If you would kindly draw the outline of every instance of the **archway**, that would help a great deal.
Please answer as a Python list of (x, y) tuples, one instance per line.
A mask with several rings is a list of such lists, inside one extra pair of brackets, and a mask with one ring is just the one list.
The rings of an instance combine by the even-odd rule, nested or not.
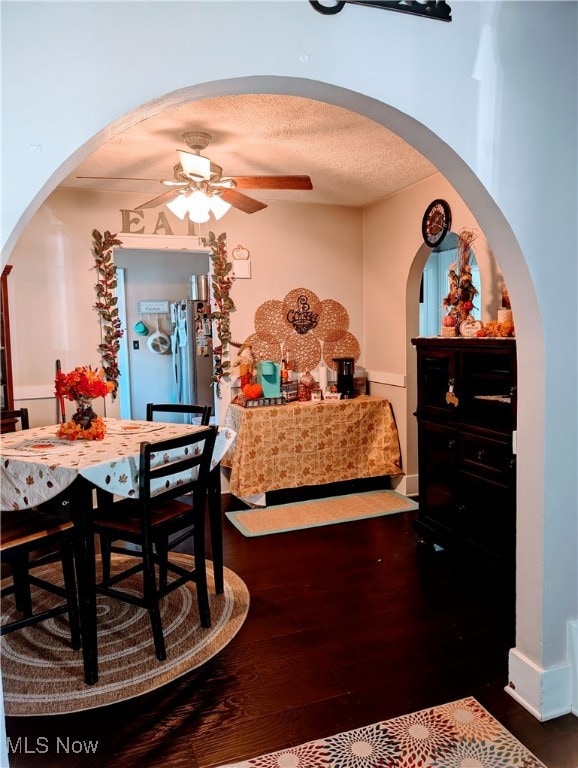
[[(544, 352), (539, 310), (534, 289), (524, 258), (508, 223), (480, 181), (455, 152), (428, 128), (406, 114), (368, 96), (326, 83), (298, 78), (276, 77), (249, 77), (201, 84), (181, 89), (140, 107), (113, 123), (76, 150), (40, 190), (10, 235), (4, 255), (6, 259), (14, 244), (32, 215), (63, 178), (74, 169), (79, 162), (111, 138), (137, 122), (166, 109), (193, 101), (225, 94), (256, 93), (288, 94), (305, 97), (341, 106), (365, 116), (394, 132), (427, 157), (449, 181), (470, 209), (491, 242), (496, 258), (502, 267), (513, 301), (521, 309), (517, 313), (518, 352), (520, 389), (519, 408), (520, 421), (518, 467), (518, 507), (525, 518), (538, 520), (542, 518), (543, 480), (543, 426), (530, 417), (544, 411)], [(540, 529), (522, 540), (520, 546), (540, 547)], [(539, 637), (531, 637), (529, 645), (533, 650), (539, 647)], [(413, 269), (408, 281), (408, 291), (416, 289), (411, 284)], [(535, 606), (528, 606), (528, 611), (536, 615)], [(524, 386), (531, 378), (532, 386)]]

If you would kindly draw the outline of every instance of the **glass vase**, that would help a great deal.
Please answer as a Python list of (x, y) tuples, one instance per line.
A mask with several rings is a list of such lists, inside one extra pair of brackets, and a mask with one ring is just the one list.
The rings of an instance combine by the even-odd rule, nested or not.
[(90, 429), (97, 416), (92, 407), (92, 398), (78, 398), (76, 401), (76, 410), (72, 418), (72, 420), (84, 430)]

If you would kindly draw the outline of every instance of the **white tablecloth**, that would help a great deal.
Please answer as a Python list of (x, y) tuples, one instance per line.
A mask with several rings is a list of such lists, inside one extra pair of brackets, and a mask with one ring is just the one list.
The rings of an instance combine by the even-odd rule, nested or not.
[[(198, 426), (173, 423), (105, 419), (107, 431), (103, 440), (96, 441), (60, 439), (56, 437), (57, 425), (46, 426), (2, 435), (0, 447), (1, 464), (0, 471), (0, 509), (13, 510), (36, 506), (54, 497), (67, 488), (80, 475), (95, 485), (121, 497), (138, 497), (138, 477), (140, 444), (144, 441), (153, 442), (179, 436), (206, 428)], [(236, 438), (236, 432), (228, 428), (219, 428), (212, 459), (212, 468), (217, 465)], [(165, 461), (160, 455), (157, 462)]]

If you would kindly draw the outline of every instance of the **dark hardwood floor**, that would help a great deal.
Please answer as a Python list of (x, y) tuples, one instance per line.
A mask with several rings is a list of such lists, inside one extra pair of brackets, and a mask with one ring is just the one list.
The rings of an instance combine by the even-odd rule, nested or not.
[[(11, 768), (90, 768), (94, 766), (206, 768), (246, 758), (472, 695), (550, 768), (578, 767), (578, 718), (570, 715), (542, 724), (506, 694), (508, 649), (514, 644), (513, 586), (504, 576), (484, 574), (474, 563), (460, 566), (449, 562), (445, 551), (424, 557), (417, 552), (411, 513), (386, 517), (247, 540), (225, 520), (225, 563), (245, 581), (251, 594), (250, 614), (239, 633), (225, 650), (198, 670), (150, 694), (118, 705), (68, 716), (7, 719), (7, 733), (13, 746), (21, 736), (19, 752), (11, 756)], [(94, 752), (33, 752), (42, 736), (53, 746), (56, 736), (76, 742), (99, 742)]]

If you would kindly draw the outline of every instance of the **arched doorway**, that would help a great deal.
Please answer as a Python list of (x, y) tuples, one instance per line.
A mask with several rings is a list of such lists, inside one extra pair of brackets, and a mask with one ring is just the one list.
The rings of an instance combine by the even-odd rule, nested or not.
[[(519, 438), (519, 487), (523, 503), (518, 506), (533, 519), (541, 519), (543, 491), (543, 429), (537, 428), (530, 416), (543, 410), (544, 394), (543, 378), (536, 377), (536, 369), (543, 370), (544, 352), (539, 310), (533, 285), (522, 254), (510, 227), (482, 184), (456, 153), (429, 129), (412, 118), (385, 104), (362, 94), (322, 82), (296, 78), (251, 77), (194, 86), (171, 93), (152, 104), (143, 105), (114, 123), (77, 150), (58, 170), (44, 187), (10, 236), (6, 258), (32, 212), (83, 157), (128, 126), (157, 111), (215, 94), (260, 92), (294, 94), (342, 106), (365, 116), (397, 133), (430, 159), (458, 192), (473, 213), (491, 242), (497, 258), (503, 268), (514, 304), (518, 297), (523, 297), (517, 317), (520, 394), (520, 421), (523, 426)], [(417, 294), (419, 282), (414, 283), (414, 267), (408, 273), (408, 293)], [(416, 330), (406, 317), (405, 338), (415, 334)], [(408, 358), (404, 372), (410, 385), (411, 366)], [(531, 378), (533, 387), (524, 388), (524, 381)], [(409, 389), (405, 396), (407, 409)], [(426, 257), (424, 252), (421, 270)]]

